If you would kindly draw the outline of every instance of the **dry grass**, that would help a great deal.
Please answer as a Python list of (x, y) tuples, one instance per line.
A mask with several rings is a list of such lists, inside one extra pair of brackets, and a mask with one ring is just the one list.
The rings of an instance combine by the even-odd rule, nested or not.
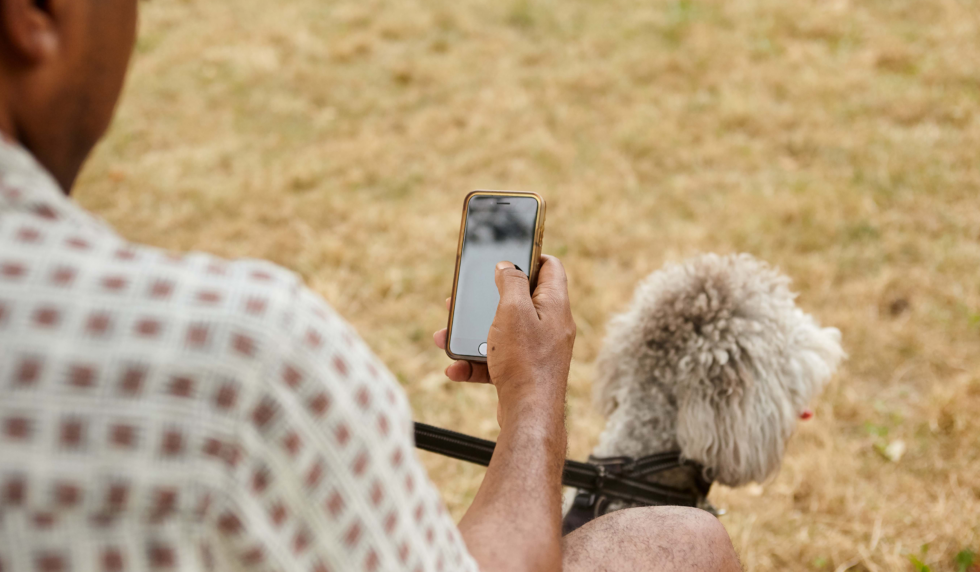
[[(957, 570), (952, 558), (963, 548), (980, 549), (980, 5), (977, 0), (567, 0), (236, 1), (162, 0), (145, 5), (137, 57), (117, 122), (85, 172), (76, 197), (132, 239), (176, 249), (206, 249), (228, 256), (264, 256), (298, 271), (352, 321), (407, 387), (420, 420), (493, 437), (496, 399), (489, 388), (452, 386), (442, 378), (446, 357), (431, 346), (429, 333), (444, 325), (462, 197), (474, 187), (538, 190), (550, 200), (546, 248), (567, 264), (579, 331), (569, 397), (571, 455), (582, 458), (596, 439), (602, 422), (588, 407), (590, 370), (609, 314), (623, 308), (636, 281), (662, 264), (700, 251), (748, 251), (793, 275), (802, 306), (842, 331), (851, 360), (816, 404), (817, 418), (800, 428), (779, 477), (759, 488), (714, 491), (713, 500), (731, 512), (723, 518), (749, 570), (912, 570), (911, 553), (936, 570)], [(455, 515), (464, 511), (482, 475), (476, 467), (428, 456), (424, 459)], [(876, 450), (899, 439), (908, 446), (904, 457), (892, 463)]]

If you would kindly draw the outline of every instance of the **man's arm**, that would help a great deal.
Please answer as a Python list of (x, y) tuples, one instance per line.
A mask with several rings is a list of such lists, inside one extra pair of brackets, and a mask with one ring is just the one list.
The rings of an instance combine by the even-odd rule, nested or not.
[[(561, 569), (561, 479), (566, 443), (564, 420), (565, 393), (575, 331), (567, 294), (567, 281), (563, 267), (556, 258), (544, 256), (538, 285), (532, 297), (526, 275), (509, 263), (500, 263), (496, 270), (496, 281), (501, 300), (488, 338), (488, 365), (457, 361), (446, 370), (447, 375), (455, 381), (488, 382), (495, 384), (499, 397), (498, 419), (501, 429), (494, 454), (478, 494), (458, 526), (469, 550), (484, 572), (509, 571), (556, 571)], [(436, 344), (445, 348), (445, 330), (435, 334)]]

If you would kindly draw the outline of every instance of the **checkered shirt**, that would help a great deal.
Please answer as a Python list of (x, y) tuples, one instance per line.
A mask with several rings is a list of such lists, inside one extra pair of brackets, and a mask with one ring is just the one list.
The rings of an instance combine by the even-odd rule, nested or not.
[(426, 571), (477, 570), (460, 535), (414, 452), (410, 407), (397, 382), (344, 320), (291, 273), (261, 260), (227, 261), (202, 253), (178, 254), (129, 243), (70, 200), (27, 152), (8, 141), (0, 143), (0, 572), (121, 571), (125, 570)]

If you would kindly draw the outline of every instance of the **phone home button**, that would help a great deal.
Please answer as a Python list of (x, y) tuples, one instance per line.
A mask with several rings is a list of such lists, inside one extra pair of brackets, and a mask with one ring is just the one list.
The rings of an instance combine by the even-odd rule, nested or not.
[(486, 342), (479, 344), (478, 351), (481, 356), (486, 356), (487, 354), (487, 344)]

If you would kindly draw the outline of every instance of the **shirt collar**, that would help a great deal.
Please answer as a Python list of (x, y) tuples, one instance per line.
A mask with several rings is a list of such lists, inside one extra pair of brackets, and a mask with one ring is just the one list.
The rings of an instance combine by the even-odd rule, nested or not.
[(51, 174), (25, 149), (18, 144), (4, 137), (0, 137), (0, 215), (16, 212), (29, 213), (44, 219), (66, 223), (79, 228), (83, 228), (102, 233), (112, 231), (105, 223), (79, 206), (65, 194)]

